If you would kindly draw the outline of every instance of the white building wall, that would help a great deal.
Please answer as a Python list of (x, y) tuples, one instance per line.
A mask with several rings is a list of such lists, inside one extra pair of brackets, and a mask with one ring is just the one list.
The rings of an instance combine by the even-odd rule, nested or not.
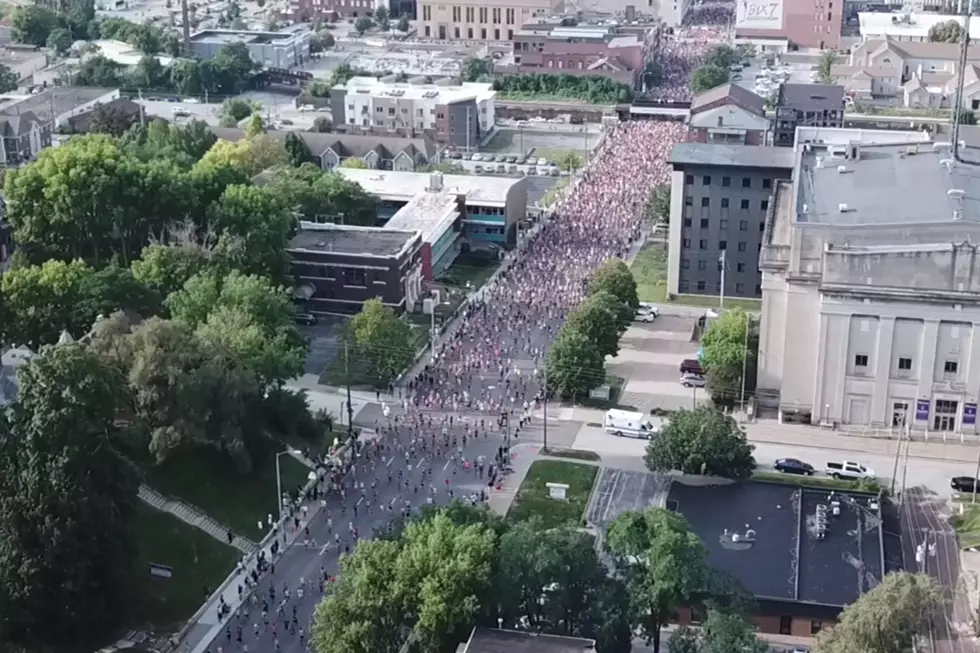
[(667, 293), (678, 294), (681, 253), (682, 249), (682, 230), (684, 191), (684, 172), (680, 170), (673, 170), (671, 174), (670, 217), (669, 223), (668, 246)]

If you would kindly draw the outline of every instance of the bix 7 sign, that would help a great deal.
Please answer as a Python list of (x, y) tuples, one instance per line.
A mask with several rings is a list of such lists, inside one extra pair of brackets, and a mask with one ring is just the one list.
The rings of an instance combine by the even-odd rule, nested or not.
[(783, 25), (783, 0), (738, 0), (736, 15), (736, 28), (768, 30), (781, 30)]

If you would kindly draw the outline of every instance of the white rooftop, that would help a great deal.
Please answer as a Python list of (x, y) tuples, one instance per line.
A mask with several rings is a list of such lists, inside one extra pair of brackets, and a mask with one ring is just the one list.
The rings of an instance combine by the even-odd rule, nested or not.
[(459, 217), (459, 208), (456, 194), (448, 190), (436, 191), (425, 190), (419, 193), (403, 207), (385, 224), (385, 228), (406, 231), (419, 231), (422, 235), (423, 241), (432, 244), (442, 236), (453, 224)]
[(877, 145), (919, 143), (928, 143), (933, 140), (928, 132), (850, 128), (827, 128), (805, 126), (796, 128), (796, 143), (814, 143), (826, 145), (847, 145), (852, 142), (857, 142), (867, 145)]
[[(145, 55), (145, 54), (131, 45), (122, 41), (103, 39), (94, 41), (93, 44), (99, 48), (98, 54), (100, 54), (107, 59), (124, 66), (136, 66)], [(175, 58), (169, 56), (157, 54), (155, 57), (163, 67), (169, 67), (173, 62)]]
[(416, 85), (404, 83), (385, 83), (373, 77), (352, 77), (346, 85), (340, 84), (333, 88), (345, 89), (350, 93), (366, 94), (377, 97), (394, 97), (413, 100), (434, 99), (442, 104), (468, 100), (482, 101), (491, 99), (497, 96), (490, 83), (465, 82), (460, 85), (450, 86), (439, 86), (431, 84), (423, 85)]
[[(950, 14), (941, 14), (906, 12), (893, 13), (875, 12), (859, 12), (860, 35), (865, 39), (890, 37), (896, 40), (927, 40), (929, 30), (933, 25), (951, 20), (957, 20), (961, 25), (964, 17)], [(970, 24), (970, 39), (980, 39), (980, 19), (973, 17)]]
[[(368, 193), (376, 195), (383, 199), (409, 201), (428, 188), (432, 176), (427, 173), (358, 169), (339, 167), (334, 170), (348, 179), (361, 185)], [(483, 177), (460, 175), (443, 175), (443, 188), (445, 192), (452, 192), (465, 195), (467, 204), (476, 204), (488, 206), (502, 206), (506, 204), (507, 195), (511, 188), (520, 182), (521, 178), (499, 177)]]

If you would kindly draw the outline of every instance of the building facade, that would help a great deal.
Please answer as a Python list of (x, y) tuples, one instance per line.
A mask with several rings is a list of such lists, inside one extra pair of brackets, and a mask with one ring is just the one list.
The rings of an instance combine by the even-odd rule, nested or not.
[(769, 8), (775, 8), (778, 20), (773, 21), (771, 25), (758, 20), (741, 20), (741, 13), (736, 19), (736, 43), (754, 43), (761, 49), (767, 48), (766, 41), (770, 42), (779, 50), (787, 48), (840, 49), (845, 2), (841, 0), (804, 0), (800, 2), (792, 2), (781, 0), (775, 3), (743, 3), (740, 7), (754, 7), (761, 8), (764, 15)]
[[(339, 20), (355, 20), (361, 17), (372, 16), (375, 9), (375, 0), (289, 0), (289, 17), (298, 22), (334, 21)], [(401, 2), (397, 4), (401, 9), (405, 2)], [(392, 3), (393, 9), (397, 3)]]
[(452, 4), (423, 0), (419, 3), (419, 36), (441, 40), (493, 41), (497, 42), (512, 41), (516, 32), (532, 18), (550, 15), (559, 0), (529, 0), (523, 3), (512, 0), (489, 0), (489, 4), (475, 0), (455, 0)]
[(51, 145), (52, 133), (52, 122), (41, 122), (33, 113), (26, 112), (18, 115), (0, 115), (0, 166), (7, 167), (16, 167), (36, 159), (41, 150)]
[(903, 145), (852, 144), (842, 150), (812, 145), (799, 149), (798, 180), (778, 185), (776, 209), (768, 225), (759, 263), (763, 273), (763, 307), (760, 334), (757, 399), (761, 408), (779, 409), (779, 416), (830, 425), (950, 433), (977, 432), (976, 411), (980, 393), (980, 273), (976, 242), (980, 242), (980, 213), (973, 209), (980, 194), (976, 164), (949, 161), (948, 147), (910, 143)]
[(735, 84), (726, 84), (700, 94), (693, 99), (688, 122), (689, 138), (691, 142), (711, 144), (751, 145), (766, 145), (770, 124), (765, 112), (765, 100), (749, 90)]
[(709, 145), (685, 143), (675, 146), (669, 159), (672, 165), (671, 200), (667, 284), (669, 294), (721, 295), (722, 291), (722, 270), (724, 265), (724, 295), (728, 297), (759, 298), (762, 292), (758, 260), (764, 230), (778, 180), (791, 178), (793, 162), (792, 151), (749, 146)]
[(778, 94), (773, 125), (773, 144), (780, 147), (794, 147), (796, 127), (804, 127), (838, 128), (843, 126), (844, 112), (844, 88), (838, 85), (812, 84), (781, 84)]
[(288, 68), (302, 67), (304, 63), (310, 60), (310, 48), (311, 32), (305, 28), (298, 28), (279, 32), (266, 32), (238, 30), (209, 29), (190, 35), (190, 46), (192, 54), (205, 59), (210, 59), (216, 56), (224, 46), (233, 43), (244, 43), (254, 62), (268, 68)]
[(496, 74), (558, 73), (582, 76), (603, 76), (634, 87), (638, 81), (643, 69), (648, 48), (644, 36), (634, 34), (624, 34), (617, 26), (597, 25), (557, 26), (548, 24), (530, 23), (514, 34), (510, 53), (494, 61), (493, 69)]
[(402, 83), (385, 83), (371, 77), (354, 77), (345, 84), (332, 87), (330, 99), (334, 124), (340, 130), (352, 133), (393, 134), (424, 134), (437, 142), (467, 149), (475, 148), (495, 125), (495, 92), (490, 84), (468, 82), (457, 86), (417, 85)]
[(299, 230), (286, 249), (290, 260), (290, 271), (296, 282), (295, 295), (307, 312), (325, 314), (353, 314), (358, 312), (365, 301), (378, 297), (398, 313), (415, 306), (422, 293), (421, 235), (416, 232), (301, 222)]

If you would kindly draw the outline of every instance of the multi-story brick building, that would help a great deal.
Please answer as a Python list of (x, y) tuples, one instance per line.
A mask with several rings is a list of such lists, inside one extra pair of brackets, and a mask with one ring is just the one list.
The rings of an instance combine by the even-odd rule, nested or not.
[(801, 126), (839, 128), (843, 126), (844, 112), (844, 90), (842, 86), (823, 84), (782, 84), (779, 89), (776, 105), (776, 115), (773, 125), (773, 145), (792, 148), (795, 144), (796, 128)]
[(423, 0), (419, 3), (419, 36), (444, 40), (512, 41), (516, 32), (531, 19), (550, 15), (555, 7), (561, 0), (527, 0), (523, 2), (516, 0), (455, 0), (450, 4), (444, 4), (442, 0), (435, 1)]
[(694, 98), (690, 109), (689, 130), (689, 141), (701, 143), (755, 145), (765, 145), (769, 128), (769, 121), (765, 113), (765, 102), (763, 98), (743, 87), (733, 84), (725, 84), (700, 94)]

